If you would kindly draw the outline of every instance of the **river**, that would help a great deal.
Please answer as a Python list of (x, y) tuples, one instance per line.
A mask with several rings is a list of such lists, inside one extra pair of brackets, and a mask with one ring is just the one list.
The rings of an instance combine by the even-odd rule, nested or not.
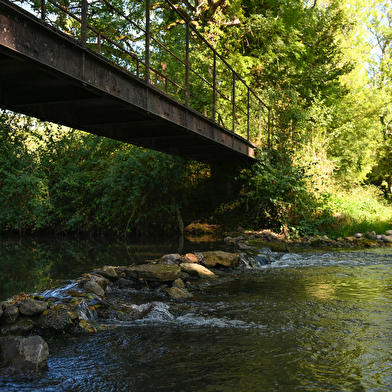
[[(130, 303), (156, 302), (156, 310), (146, 319), (125, 323), (112, 321), (113, 329), (85, 335), (51, 339), (48, 369), (35, 376), (12, 377), (0, 372), (0, 391), (272, 391), (392, 391), (392, 247), (363, 250), (308, 250), (286, 253), (277, 253), (255, 247), (242, 256), (254, 266), (238, 268), (234, 275), (222, 273), (219, 278), (210, 282), (191, 299), (179, 303), (147, 292), (144, 297), (127, 290), (117, 294)], [(43, 289), (79, 276), (78, 268), (99, 267), (108, 263), (120, 265), (123, 260), (134, 261), (179, 250), (178, 244), (170, 241), (156, 246), (145, 244), (131, 246), (124, 252), (124, 245), (83, 242), (77, 246), (71, 242), (61, 245), (64, 255), (51, 243), (38, 243), (32, 245), (12, 242), (2, 247), (0, 262), (7, 259), (6, 247), (14, 259), (34, 267), (30, 274), (40, 281)], [(229, 251), (230, 246), (220, 243), (185, 242), (179, 246), (182, 251), (224, 248)], [(80, 263), (69, 263), (72, 257), (79, 259)], [(40, 262), (36, 255), (37, 251), (44, 257)], [(22, 274), (24, 281), (29, 273), (25, 270)], [(58, 259), (63, 258), (64, 266)]]

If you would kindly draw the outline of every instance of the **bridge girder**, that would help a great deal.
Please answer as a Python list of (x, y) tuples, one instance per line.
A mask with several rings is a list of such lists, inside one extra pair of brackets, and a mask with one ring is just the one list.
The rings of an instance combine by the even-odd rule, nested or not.
[(79, 42), (51, 28), (35, 17), (5, 0), (0, 0), (0, 107), (48, 121), (163, 152), (196, 160), (210, 162), (226, 160), (249, 161), (254, 160), (254, 146), (243, 138), (227, 130), (183, 104), (175, 100), (153, 86), (113, 65), (103, 57), (92, 51), (81, 46)]

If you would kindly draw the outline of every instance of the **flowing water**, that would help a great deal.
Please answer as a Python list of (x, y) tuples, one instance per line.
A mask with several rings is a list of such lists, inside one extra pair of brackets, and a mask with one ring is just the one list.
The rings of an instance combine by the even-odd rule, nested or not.
[[(48, 369), (35, 376), (0, 376), (0, 391), (241, 391), (392, 391), (392, 247), (357, 251), (317, 250), (294, 253), (275, 253), (267, 249), (254, 249), (242, 255), (243, 265), (233, 274), (222, 273), (219, 278), (207, 281), (191, 300), (175, 302), (150, 292), (140, 295), (130, 290), (112, 294), (128, 303), (141, 307), (154, 301), (154, 310), (146, 319), (130, 322), (111, 321), (111, 329), (92, 334), (49, 340), (50, 354)], [(201, 244), (187, 244), (195, 250), (201, 250)]]

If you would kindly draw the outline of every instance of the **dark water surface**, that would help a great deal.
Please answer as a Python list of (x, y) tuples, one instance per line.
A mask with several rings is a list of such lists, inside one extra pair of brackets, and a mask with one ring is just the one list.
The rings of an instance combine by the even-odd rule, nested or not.
[[(115, 329), (49, 341), (50, 357), (47, 370), (34, 377), (14, 378), (0, 373), (0, 391), (302, 391), (392, 391), (392, 248), (382, 248), (364, 251), (309, 251), (298, 253), (274, 253), (264, 249), (254, 249), (242, 257), (252, 261), (254, 268), (241, 268), (235, 271), (236, 276), (223, 274), (197, 293), (193, 299), (180, 303), (149, 293), (144, 302), (156, 301), (156, 310), (146, 319), (127, 323), (111, 322)], [(129, 291), (115, 294), (130, 303), (143, 304), (143, 299)], [(199, 250), (213, 246), (194, 243), (185, 246)], [(160, 253), (177, 252), (176, 244), (170, 244)], [(107, 258), (94, 267), (115, 263)], [(53, 265), (60, 271), (66, 268), (53, 259)], [(111, 253), (124, 260), (127, 256), (114, 252), (115, 246)], [(262, 259), (271, 261), (267, 266), (257, 261)], [(95, 261), (85, 262), (84, 267), (92, 266)], [(50, 267), (45, 274), (52, 274)]]

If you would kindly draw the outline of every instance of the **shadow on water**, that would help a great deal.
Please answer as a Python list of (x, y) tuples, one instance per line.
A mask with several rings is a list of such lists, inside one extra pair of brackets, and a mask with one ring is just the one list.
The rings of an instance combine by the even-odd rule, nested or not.
[[(154, 312), (142, 320), (110, 320), (111, 328), (92, 334), (48, 338), (50, 353), (47, 369), (36, 375), (8, 376), (0, 371), (0, 392), (115, 391), (220, 391), (224, 392), (253, 391), (335, 391), (382, 392), (392, 390), (392, 249), (378, 249), (366, 251), (311, 251), (299, 253), (276, 253), (266, 249), (254, 250), (246, 259), (252, 258), (253, 267), (243, 266), (230, 275), (224, 273), (212, 283), (194, 290), (194, 297), (186, 301), (176, 302), (153, 291), (140, 300), (155, 303)], [(185, 242), (179, 247), (177, 241), (163, 241), (158, 244), (136, 242), (127, 249), (121, 243), (84, 240), (52, 240), (40, 241), (32, 240), (1, 243), (0, 262), (17, 277), (22, 275), (24, 284), (41, 279), (42, 286), (74, 278), (105, 264), (117, 265), (142, 262), (169, 253), (228, 248), (222, 243)], [(135, 291), (125, 288), (114, 295), (129, 304), (139, 303)], [(2, 267), (1, 284), (7, 283), (7, 274)]]
[(211, 250), (215, 248), (233, 250), (230, 246), (218, 241), (212, 242), (195, 241), (195, 239), (171, 238), (148, 240), (128, 239), (126, 244), (115, 238), (102, 238), (98, 239), (84, 238), (30, 237), (12, 237), (0, 237), (0, 301), (21, 292), (30, 293), (40, 292), (46, 289), (53, 288), (102, 266), (107, 265), (117, 266), (143, 263), (146, 260), (156, 259), (168, 253), (184, 253), (194, 251)]

